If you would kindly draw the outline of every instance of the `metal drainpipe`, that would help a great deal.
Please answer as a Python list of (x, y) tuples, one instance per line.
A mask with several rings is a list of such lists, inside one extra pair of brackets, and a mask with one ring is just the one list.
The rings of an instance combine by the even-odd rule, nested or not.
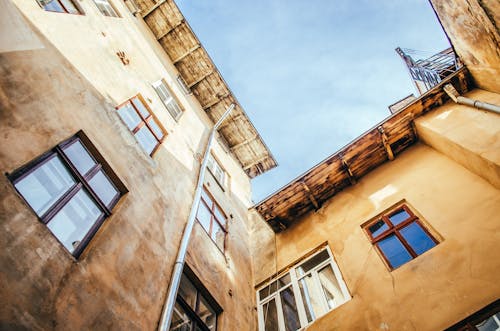
[(221, 123), (226, 119), (230, 112), (234, 109), (235, 105), (231, 104), (214, 126), (209, 137), (201, 166), (193, 201), (187, 223), (184, 230), (180, 246), (175, 263), (168, 290), (167, 296), (164, 304), (160, 321), (158, 328), (158, 331), (168, 331), (170, 327), (174, 307), (185, 261), (185, 258), (188, 246), (200, 200), (206, 171), (206, 167), (210, 153), (211, 146), (217, 130)]
[(496, 105), (484, 102), (477, 100), (475, 100), (459, 95), (458, 91), (450, 84), (446, 84), (443, 89), (453, 101), (459, 104), (465, 105), (473, 107), (480, 109), (487, 110), (495, 113), (500, 114), (500, 107)]

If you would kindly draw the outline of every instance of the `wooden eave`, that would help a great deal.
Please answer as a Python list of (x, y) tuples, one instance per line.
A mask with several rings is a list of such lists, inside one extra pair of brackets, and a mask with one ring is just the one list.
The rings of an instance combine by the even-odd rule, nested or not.
[(379, 166), (391, 160), (415, 143), (418, 139), (414, 124), (414, 119), (445, 103), (449, 98), (442, 88), (444, 84), (451, 82), (460, 93), (466, 93), (472, 86), (470, 76), (464, 67), (435, 87), (394, 114), (390, 116), (315, 166), (257, 204), (255, 208), (275, 232), (283, 231), (307, 213), (316, 210), (326, 201), (345, 188), (355, 184), (358, 180)]
[(257, 176), (277, 166), (275, 159), (254, 126), (226, 83), (205, 49), (196, 36), (173, 0), (135, 0), (146, 23), (164, 50), (172, 61), (186, 85), (197, 99), (203, 109), (214, 123), (217, 121), (231, 103), (235, 103), (235, 108), (218, 131), (224, 138), (232, 152), (250, 178)]

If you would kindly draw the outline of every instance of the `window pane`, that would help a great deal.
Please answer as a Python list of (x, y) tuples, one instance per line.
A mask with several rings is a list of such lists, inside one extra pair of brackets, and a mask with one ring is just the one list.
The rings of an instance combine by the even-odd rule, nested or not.
[(213, 203), (211, 198), (208, 193), (207, 193), (205, 189), (203, 189), (202, 192), (202, 197), (205, 202), (211, 207), (212, 203)]
[(163, 82), (161, 80), (160, 84), (155, 87), (155, 89), (161, 100), (166, 104), (171, 97), (170, 94), (166, 88)]
[(285, 331), (297, 331), (300, 327), (300, 322), (297, 309), (296, 302), (293, 291), (292, 287), (289, 287), (284, 290), (280, 292), (281, 303), (282, 307), (285, 326)]
[(101, 169), (100, 171), (95, 174), (89, 181), (89, 185), (90, 185), (92, 189), (106, 206), (109, 206), (112, 201), (119, 193), (112, 183), (104, 173)]
[(118, 113), (130, 130), (134, 129), (138, 126), (141, 121), (141, 120), (134, 108), (129, 104), (131, 103), (127, 103), (118, 109)]
[(372, 237), (375, 237), (382, 233), (389, 228), (387, 224), (382, 220), (379, 220), (368, 228), (369, 232), (371, 233)]
[(400, 230), (401, 235), (402, 235), (415, 252), (419, 255), (437, 245), (421, 227), (418, 223), (414, 222)]
[(47, 225), (52, 232), (63, 244), (71, 253), (79, 246), (80, 242), (100, 216), (103, 214), (95, 203), (84, 190), (80, 190), (54, 217)]
[(169, 103), (166, 104), (166, 107), (171, 116), (175, 119), (178, 119), (180, 116), (182, 112), (182, 111), (176, 102), (172, 99)]
[(178, 295), (183, 298), (186, 303), (194, 310), (196, 305), (196, 299), (197, 291), (193, 284), (190, 282), (188, 278), (184, 276), (184, 274), (183, 273), (179, 287)]
[(225, 233), (220, 226), (215, 220), (212, 225), (212, 230), (211, 237), (213, 241), (214, 241), (221, 251), (224, 251), (224, 245)]
[(481, 331), (498, 331), (500, 328), (500, 313), (498, 313), (481, 322), (475, 325), (478, 330)]
[(81, 175), (85, 175), (90, 169), (96, 165), (96, 163), (83, 146), (80, 141), (77, 141), (64, 148), (64, 152), (71, 161)]
[(144, 125), (139, 131), (137, 131), (135, 135), (138, 141), (145, 151), (150, 155), (158, 143), (156, 139), (150, 131), (148, 127)]
[(400, 241), (395, 235), (391, 235), (377, 243), (378, 246), (389, 262), (392, 267), (395, 268), (413, 259), (409, 253)]
[(187, 315), (182, 308), (177, 302), (174, 307), (174, 308), (170, 329), (170, 331), (190, 331), (192, 323)]
[(345, 301), (344, 295), (343, 295), (337, 280), (332, 269), (331, 265), (329, 265), (318, 271), (318, 275), (320, 280), (323, 291), (323, 293), (328, 305), (328, 308), (331, 309), (341, 304)]
[(139, 98), (135, 97), (131, 100), (134, 105), (144, 118), (146, 118), (150, 116), (150, 114), (143, 104)]
[(389, 215), (389, 219), (393, 225), (397, 225), (401, 223), (410, 217), (410, 215), (403, 209), (400, 210), (390, 216)]
[(47, 210), (76, 183), (67, 169), (63, 164), (59, 157), (55, 157), (44, 163), (35, 170), (14, 185), (17, 189), (37, 214), (38, 216), (42, 216)]
[(210, 226), (211, 214), (204, 203), (200, 201), (196, 219), (197, 217), (198, 222), (202, 225), (204, 229), (208, 232), (210, 231)]
[(276, 292), (277, 287), (277, 283), (274, 281), (267, 286), (263, 288), (259, 291), (259, 296), (260, 300), (261, 300)]
[(109, 16), (112, 17), (118, 17), (117, 13), (115, 11), (111, 5), (109, 4), (108, 0), (94, 0), (94, 1), (96, 5), (103, 15)]
[(273, 299), (267, 303), (263, 305), (263, 317), (264, 319), (265, 331), (279, 331), (278, 321), (277, 314), (277, 309), (275, 299)]
[(72, 2), (71, 0), (60, 0), (60, 1), (64, 6), (69, 13), (74, 14), (79, 14), (79, 12), (77, 8)]
[(155, 134), (158, 138), (159, 139), (161, 139), (163, 136), (164, 135), (163, 132), (156, 122), (153, 118), (152, 118), (148, 120), (148, 123), (151, 127)]
[(215, 216), (220, 223), (224, 226), (225, 226), (226, 222), (225, 216), (224, 215), (220, 209), (216, 206), (214, 208), (214, 212)]
[(211, 331), (214, 331), (216, 328), (216, 316), (215, 312), (210, 306), (206, 300), (202, 297), (201, 298), (197, 314), (200, 318)]
[(304, 305), (305, 305), (306, 316), (309, 322), (311, 321), (321, 314), (321, 303), (320, 299), (322, 294), (320, 288), (313, 282), (313, 278), (311, 274), (310, 274), (299, 280), (299, 286), (301, 293)]
[(323, 251), (313, 257), (312, 258), (301, 265), (296, 269), (297, 275), (299, 277), (303, 275), (324, 261), (328, 260), (329, 259), (329, 255), (327, 251), (328, 250), (323, 250)]
[(45, 10), (49, 11), (62, 12), (64, 13), (65, 11), (64, 9), (57, 0), (39, 0), (40, 4), (42, 5)]

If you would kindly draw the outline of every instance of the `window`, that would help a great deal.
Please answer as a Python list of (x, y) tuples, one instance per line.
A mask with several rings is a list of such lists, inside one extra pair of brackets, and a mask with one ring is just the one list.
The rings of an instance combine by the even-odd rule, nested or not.
[(116, 11), (113, 7), (109, 2), (109, 0), (93, 0), (95, 4), (102, 14), (106, 16), (113, 17), (119, 17), (119, 16)]
[(500, 300), (497, 300), (472, 315), (464, 320), (445, 330), (446, 331), (500, 331)]
[(259, 331), (277, 330), (282, 331), (295, 331), (306, 326), (319, 317), (349, 300), (350, 296), (337, 266), (334, 262), (327, 248), (293, 266), (285, 273), (257, 291), (259, 322)]
[(193, 279), (193, 275), (190, 278), (185, 270), (182, 276), (176, 301), (174, 308), (170, 331), (215, 331), (217, 328), (217, 315), (221, 313), (222, 309), (202, 286), (197, 279)]
[(74, 3), (72, 0), (37, 0), (39, 4), (44, 10), (49, 11), (65, 13), (76, 14), (81, 14), (80, 10), (79, 9)]
[(71, 253), (75, 256), (79, 256), (92, 237), (116, 204), (121, 195), (127, 191), (113, 172), (103, 161), (100, 155), (83, 134), (79, 134), (60, 144), (48, 152), (8, 176), (17, 191), (34, 211), (38, 217), (64, 246)]
[(138, 142), (149, 155), (153, 154), (159, 146), (164, 138), (165, 134), (163, 130), (157, 121), (152, 115), (139, 96), (136, 96), (118, 107), (118, 113), (122, 119), (135, 136)]
[(207, 163), (207, 167), (210, 172), (222, 188), (225, 188), (226, 173), (217, 161), (212, 155), (210, 155)]
[(225, 244), (225, 239), (227, 231), (226, 228), (226, 218), (225, 214), (205, 188), (203, 188), (201, 199), (198, 209), (196, 219), (203, 227), (220, 250), (224, 252)]
[(438, 241), (434, 238), (415, 214), (410, 209), (407, 205), (403, 204), (363, 226), (371, 241), (379, 251), (390, 268), (394, 269), (417, 257), (438, 244)]
[(163, 79), (159, 81), (152, 84), (156, 92), (163, 103), (174, 120), (178, 121), (182, 114), (183, 113), (177, 102), (173, 97), (173, 95)]

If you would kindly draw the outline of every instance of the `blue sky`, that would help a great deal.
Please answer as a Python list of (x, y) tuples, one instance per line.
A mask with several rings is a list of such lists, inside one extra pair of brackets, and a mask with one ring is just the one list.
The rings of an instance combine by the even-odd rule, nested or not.
[(335, 0), (325, 1), (274, 0), (262, 1), (214, 0), (208, 1), (176, 0), (177, 4), (277, 160), (280, 166), (252, 180), (254, 201), (258, 202), (316, 164), (389, 115), (387, 106), (415, 91), (404, 64), (394, 50), (397, 46), (434, 53), (448, 47), (448, 41), (428, 1), (424, 0)]

